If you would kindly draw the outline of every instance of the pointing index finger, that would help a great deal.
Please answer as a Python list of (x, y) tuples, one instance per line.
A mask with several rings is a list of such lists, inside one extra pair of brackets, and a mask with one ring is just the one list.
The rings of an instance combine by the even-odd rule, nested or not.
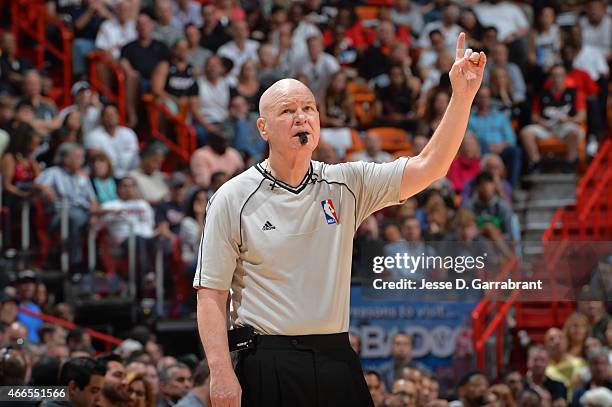
[(458, 37), (457, 39), (456, 52), (456, 62), (464, 57), (465, 37), (465, 33), (461, 32)]

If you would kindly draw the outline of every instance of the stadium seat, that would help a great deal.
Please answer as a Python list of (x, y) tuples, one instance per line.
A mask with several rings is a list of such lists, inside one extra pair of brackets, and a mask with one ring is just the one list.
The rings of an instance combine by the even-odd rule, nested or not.
[[(563, 155), (567, 153), (567, 144), (557, 137), (553, 136), (545, 139), (538, 139), (536, 142), (539, 150), (542, 155)], [(586, 162), (586, 144), (584, 138), (579, 141), (578, 148), (578, 160), (581, 165)]]
[(346, 150), (346, 155), (344, 156), (348, 157), (352, 153), (364, 150), (364, 145), (363, 141), (360, 136), (358, 131), (354, 129), (351, 130), (352, 146)]
[(377, 6), (367, 5), (369, 6), (359, 6), (355, 7), (355, 12), (360, 20), (363, 22), (365, 22), (378, 19), (379, 7)]
[(406, 157), (410, 157), (414, 154), (413, 153), (412, 149), (406, 149), (402, 150), (399, 150), (394, 152), (393, 154), (394, 158)]
[(374, 105), (376, 97), (373, 91), (367, 83), (357, 82), (350, 82), (347, 86), (347, 90), (353, 99), (355, 113), (361, 126), (366, 126), (372, 122), (375, 116)]
[(369, 129), (368, 132), (376, 133), (379, 137), (381, 144), (381, 149), (388, 152), (393, 153), (402, 150), (411, 150), (411, 145), (408, 139), (408, 133), (404, 130), (392, 127), (379, 127)]

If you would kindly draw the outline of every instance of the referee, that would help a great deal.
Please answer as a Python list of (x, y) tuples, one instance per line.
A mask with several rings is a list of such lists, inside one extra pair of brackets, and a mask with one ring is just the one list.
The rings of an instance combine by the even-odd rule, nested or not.
[[(276, 82), (261, 97), (258, 130), (270, 147), (269, 157), (223, 185), (210, 200), (193, 286), (198, 290), (198, 327), (210, 368), (210, 394), (213, 407), (256, 406), (274, 407), (373, 406), (357, 357), (350, 347), (348, 338), (350, 279), (353, 235), (360, 223), (372, 213), (387, 206), (397, 204), (427, 187), (433, 181), (445, 175), (463, 139), (472, 102), (481, 82), (486, 60), (485, 54), (464, 50), (465, 37), (463, 33), (458, 36), (456, 58), (450, 73), (453, 94), (442, 121), (422, 153), (412, 158), (402, 157), (391, 163), (379, 164), (359, 162), (331, 165), (310, 160), (320, 138), (320, 123), (315, 98), (308, 88), (296, 80), (286, 79)], [(255, 334), (246, 333), (252, 344), (239, 352), (235, 371), (230, 357), (226, 321), (226, 303), (231, 289), (230, 307), (232, 334), (252, 329)]]

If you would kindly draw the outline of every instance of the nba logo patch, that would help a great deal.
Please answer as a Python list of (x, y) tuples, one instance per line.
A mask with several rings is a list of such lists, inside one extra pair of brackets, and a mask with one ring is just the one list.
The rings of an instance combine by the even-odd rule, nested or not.
[(331, 199), (326, 199), (328, 200), (321, 201), (321, 203), (326, 220), (327, 224), (340, 224), (338, 216)]

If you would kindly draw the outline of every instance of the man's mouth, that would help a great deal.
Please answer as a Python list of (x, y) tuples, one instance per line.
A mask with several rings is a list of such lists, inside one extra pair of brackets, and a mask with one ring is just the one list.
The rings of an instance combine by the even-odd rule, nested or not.
[(298, 137), (300, 142), (302, 145), (307, 144), (308, 140), (308, 132), (303, 131), (295, 134), (294, 137)]

